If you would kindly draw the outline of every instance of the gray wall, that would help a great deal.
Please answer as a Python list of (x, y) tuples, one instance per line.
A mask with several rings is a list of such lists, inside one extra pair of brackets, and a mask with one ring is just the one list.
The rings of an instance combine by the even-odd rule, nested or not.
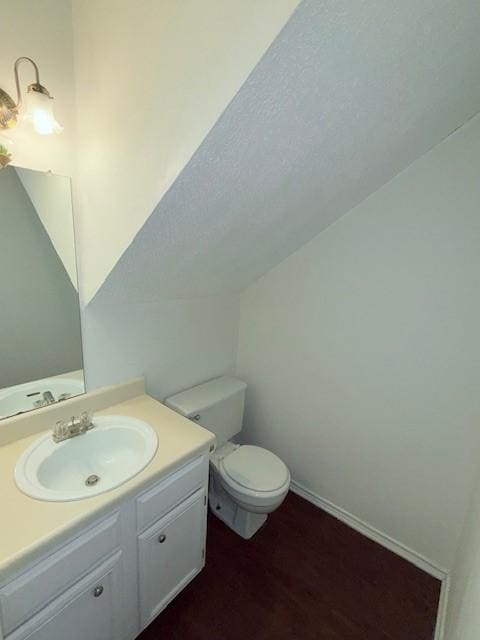
[[(78, 296), (31, 202), (14, 169), (10, 168), (0, 171), (0, 299), (1, 306), (0, 325), (0, 388), (81, 368), (82, 361)], [(73, 224), (69, 219), (64, 224)]]

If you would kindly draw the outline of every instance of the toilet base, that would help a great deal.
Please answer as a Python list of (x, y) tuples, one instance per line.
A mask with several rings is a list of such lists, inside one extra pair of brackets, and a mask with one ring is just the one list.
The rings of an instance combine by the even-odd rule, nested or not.
[(209, 505), (212, 512), (230, 528), (244, 539), (249, 539), (260, 529), (267, 519), (267, 514), (261, 513), (254, 513), (244, 509), (234, 502), (212, 473), (210, 476)]

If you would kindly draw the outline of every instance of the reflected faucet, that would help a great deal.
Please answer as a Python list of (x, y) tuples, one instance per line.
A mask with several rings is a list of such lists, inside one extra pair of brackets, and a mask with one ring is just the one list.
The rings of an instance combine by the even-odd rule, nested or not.
[(56, 402), (54, 397), (51, 391), (47, 390), (47, 391), (43, 393), (42, 397), (45, 405), (48, 405)]
[[(55, 397), (54, 396), (51, 391), (48, 390), (44, 392), (43, 391), (41, 399), (36, 400), (33, 404), (34, 408), (39, 408), (50, 405), (56, 403)], [(30, 394), (33, 395), (39, 395), (39, 391), (35, 394)]]

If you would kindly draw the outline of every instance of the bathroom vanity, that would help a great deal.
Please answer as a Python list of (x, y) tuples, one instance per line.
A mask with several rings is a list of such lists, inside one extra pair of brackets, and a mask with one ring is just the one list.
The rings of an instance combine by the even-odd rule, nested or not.
[[(175, 413), (141, 392), (137, 395), (130, 390), (131, 398), (107, 407), (107, 400), (97, 393), (96, 402), (105, 407), (94, 414), (130, 416), (147, 422), (158, 435), (158, 449), (151, 462), (137, 475), (113, 490), (83, 500), (56, 502), (36, 500), (22, 493), (13, 480), (16, 460), (41, 435), (40, 431), (0, 446), (0, 478), (2, 514), (0, 536), (0, 640), (133, 640), (204, 566), (205, 550), (209, 453), (214, 447), (215, 438), (210, 432)], [(53, 417), (66, 408), (58, 406), (35, 412), (36, 425), (43, 410), (45, 419)], [(68, 401), (71, 410), (89, 405), (89, 395)]]

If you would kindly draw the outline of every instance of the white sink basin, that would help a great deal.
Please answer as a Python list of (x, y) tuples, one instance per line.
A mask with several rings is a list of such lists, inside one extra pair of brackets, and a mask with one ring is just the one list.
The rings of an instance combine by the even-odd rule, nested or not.
[(101, 416), (93, 419), (95, 427), (86, 433), (58, 443), (53, 442), (52, 434), (44, 435), (32, 444), (20, 457), (15, 468), (15, 480), (19, 489), (31, 497), (47, 501), (71, 501), (84, 499), (112, 490), (127, 481), (146, 467), (156, 453), (158, 442), (157, 435), (147, 423), (130, 417), (120, 416)]

